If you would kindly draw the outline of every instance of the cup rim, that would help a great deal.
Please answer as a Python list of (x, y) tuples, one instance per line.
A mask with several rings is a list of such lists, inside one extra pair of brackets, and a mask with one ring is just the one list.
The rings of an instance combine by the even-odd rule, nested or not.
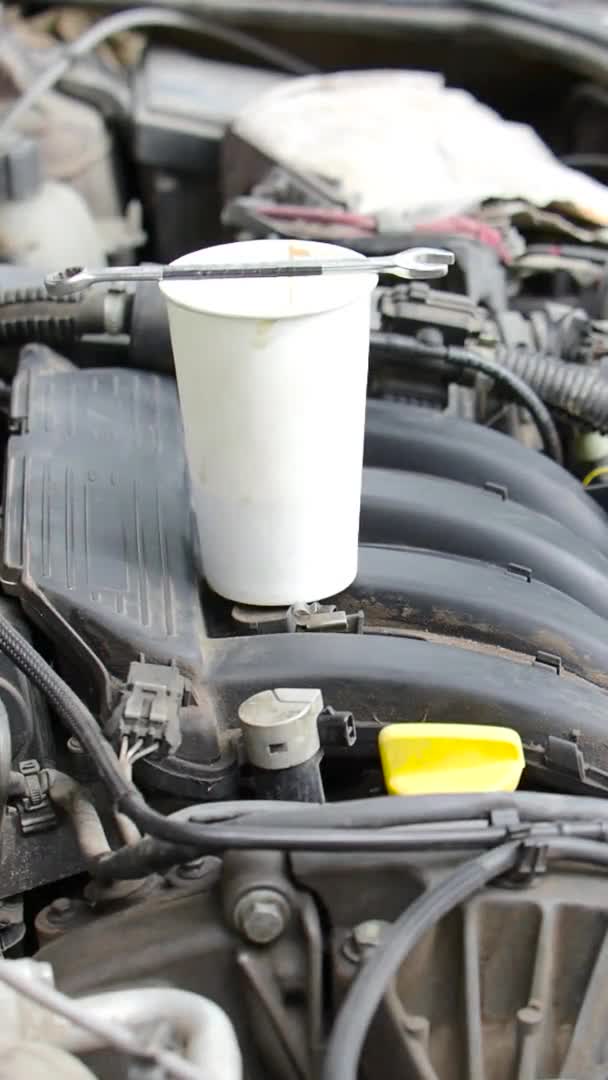
[[(322, 276), (309, 278), (235, 279), (231, 281), (160, 281), (160, 287), (168, 306), (198, 314), (226, 319), (283, 320), (321, 314), (340, 309), (371, 295), (378, 282), (378, 274), (371, 272), (367, 274)], [(209, 247), (184, 255), (173, 261), (171, 265), (212, 262), (242, 262), (270, 261), (275, 257), (282, 260), (292, 257), (325, 257), (365, 259), (364, 255), (345, 247), (325, 242), (296, 239), (275, 238), (266, 240), (241, 241)]]

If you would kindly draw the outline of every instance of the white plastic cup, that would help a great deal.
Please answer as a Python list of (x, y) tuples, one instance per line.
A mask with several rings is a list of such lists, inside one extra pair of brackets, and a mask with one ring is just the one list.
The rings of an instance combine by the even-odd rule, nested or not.
[[(258, 606), (286, 605), (328, 597), (347, 587), (356, 577), (371, 298), (378, 276), (364, 273), (316, 277), (164, 282), (161, 287), (166, 299), (204, 573), (211, 588), (231, 601)], [(331, 244), (275, 239), (221, 245), (183, 256), (177, 263), (234, 263), (358, 257), (351, 251)]]

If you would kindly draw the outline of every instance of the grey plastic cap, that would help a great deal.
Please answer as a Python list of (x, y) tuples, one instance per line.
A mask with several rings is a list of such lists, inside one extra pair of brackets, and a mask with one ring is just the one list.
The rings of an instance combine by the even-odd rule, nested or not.
[(39, 148), (34, 140), (18, 134), (0, 137), (0, 202), (19, 201), (32, 197), (40, 190), (43, 180)]
[(289, 768), (309, 760), (320, 749), (317, 720), (323, 708), (323, 699), (321, 691), (317, 689), (288, 688), (261, 691), (244, 701), (238, 710), (246, 755), (251, 764), (263, 769), (274, 770)]

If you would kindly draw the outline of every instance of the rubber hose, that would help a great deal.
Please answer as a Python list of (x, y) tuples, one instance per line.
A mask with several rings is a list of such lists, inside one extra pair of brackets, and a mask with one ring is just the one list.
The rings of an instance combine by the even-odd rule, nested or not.
[(396, 333), (372, 332), (370, 336), (370, 345), (385, 351), (411, 357), (426, 357), (432, 360), (439, 360), (466, 370), (479, 372), (506, 386), (515, 400), (527, 408), (535, 422), (547, 453), (558, 463), (562, 464), (563, 458), (561, 441), (552, 417), (536, 390), (527, 383), (525, 379), (502, 363), (462, 348), (437, 345), (429, 345), (414, 338)]
[(20, 345), (33, 342), (55, 346), (73, 344), (85, 333), (104, 333), (104, 291), (87, 297), (83, 294), (54, 300), (49, 299), (45, 287), (34, 287), (0, 290), (0, 345)]
[[(44, 284), (24, 286), (13, 288), (4, 288), (0, 289), (0, 307), (25, 304), (36, 303), (40, 301), (48, 301), (49, 297)], [(71, 302), (77, 302), (79, 297), (73, 294), (61, 299)]]
[[(401, 853), (424, 850), (457, 849), (462, 851), (473, 848), (481, 849), (494, 846), (509, 839), (509, 827), (490, 826), (486, 820), (450, 819), (441, 825), (424, 823), (423, 828), (407, 823), (408, 811), (402, 812), (400, 820), (385, 814), (386, 820), (379, 819), (374, 827), (367, 825), (362, 829), (355, 817), (355, 805), (350, 824), (335, 825), (331, 819), (323, 824), (319, 819), (310, 823), (308, 813), (284, 821), (281, 813), (273, 813), (269, 806), (262, 815), (253, 812), (242, 819), (250, 830), (256, 825), (264, 829), (265, 841), (275, 817), (283, 828), (298, 830), (297, 841), (292, 841), (291, 848), (320, 848), (312, 832), (321, 833), (329, 844), (334, 836), (342, 834), (339, 850), (361, 850), (361, 836), (367, 827), (369, 833), (367, 851), (372, 845), (377, 850), (393, 844), (395, 834), (400, 838), (399, 849)], [(89, 867), (91, 873), (104, 883), (118, 879), (139, 879), (153, 872), (164, 873), (171, 867), (191, 860), (200, 854), (200, 847), (179, 845), (147, 835), (133, 845), (123, 847)], [(538, 826), (529, 825), (531, 839), (540, 831), (545, 833), (549, 842), (549, 829), (562, 830), (564, 842), (571, 839), (573, 843), (594, 842), (608, 836), (605, 805), (603, 819), (577, 820), (575, 812), (567, 821), (552, 822), (549, 812)], [(199, 824), (209, 824), (210, 819), (194, 817), (190, 821)], [(179, 815), (183, 821), (188, 809), (170, 816), (174, 819)], [(585, 802), (583, 798), (565, 797), (579, 803)], [(608, 843), (603, 846), (608, 861)], [(522, 820), (522, 826), (525, 830), (528, 823)], [(462, 806), (463, 816), (468, 808)], [(212, 809), (216, 812), (221, 808), (217, 806)], [(328, 804), (323, 810), (332, 808)]]
[[(463, 823), (460, 828), (450, 827), (432, 829), (407, 827), (397, 830), (337, 830), (323, 829), (317, 831), (318, 841), (307, 831), (305, 819), (296, 826), (288, 849), (317, 849), (333, 842), (336, 850), (351, 853), (356, 850), (379, 851), (388, 849), (402, 853), (410, 852), (482, 850), (500, 844), (509, 839), (509, 829), (504, 826), (494, 826), (484, 823), (475, 828), (468, 827), (469, 823)], [(123, 847), (103, 856), (88, 869), (100, 881), (109, 883), (114, 880), (136, 880), (154, 872), (164, 873), (174, 865), (190, 861), (200, 855), (200, 850), (160, 841), (147, 835), (135, 844)], [(593, 828), (594, 836), (601, 833), (602, 827), (598, 825)], [(261, 823), (261, 830), (265, 830), (265, 823)], [(256, 846), (252, 838), (251, 847)]]
[(509, 350), (501, 347), (499, 351), (500, 363), (521, 378), (549, 405), (561, 411), (573, 419), (581, 421), (593, 429), (608, 435), (608, 380), (595, 371), (580, 365), (565, 362), (555, 357), (530, 352), (526, 350)]
[[(582, 796), (517, 791), (512, 793), (382, 796), (324, 804), (323, 808), (310, 804), (276, 804), (276, 813), (282, 825), (291, 826), (303, 821), (307, 828), (316, 827), (324, 823), (327, 827), (360, 828), (381, 828), (483, 818), (497, 811), (509, 812), (528, 822), (543, 822), (567, 819), (571, 821), (605, 821), (608, 817), (608, 799)], [(261, 823), (263, 811), (265, 821), (274, 804), (262, 805), (247, 801), (241, 812), (249, 824)], [(189, 808), (190, 820), (195, 821), (202, 809), (202, 821), (208, 822), (223, 809), (220, 803), (212, 808), (195, 806)]]

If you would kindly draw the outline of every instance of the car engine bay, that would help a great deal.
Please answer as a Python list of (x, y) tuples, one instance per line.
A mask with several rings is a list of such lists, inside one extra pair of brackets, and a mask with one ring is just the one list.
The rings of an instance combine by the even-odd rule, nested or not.
[[(0, 1079), (276, 1080), (603, 1080), (608, 1074), (608, 800), (608, 186), (608, 35), (596, 6), (554, 5), (471, 3), (192, 3), (186, 6), (3, 7), (0, 34), (0, 420), (2, 463), (0, 586)], [(357, 569), (344, 588), (279, 602), (211, 587), (191, 453), (197, 425), (213, 425), (213, 453), (252, 458), (239, 513), (272, 483), (257, 466), (262, 440), (274, 437), (272, 466), (290, 472), (289, 450), (269, 412), (243, 426), (212, 419), (214, 385), (201, 374), (198, 404), (181, 381), (170, 293), (153, 280), (132, 281), (121, 267), (153, 268), (242, 241), (282, 246), (300, 260), (326, 244), (370, 260), (417, 248), (450, 251), (455, 260), (437, 280), (400, 280), (380, 272), (363, 299), (365, 407)], [(317, 380), (311, 406), (292, 375), (289, 428), (317, 473), (318, 490), (297, 519), (296, 497), (308, 479), (294, 467), (291, 548), (339, 549), (346, 496), (331, 478), (334, 459), (349, 457), (354, 317), (304, 364)], [(116, 269), (116, 280), (61, 297), (46, 285), (50, 273)], [(209, 334), (194, 341), (203, 373), (226, 344)], [(260, 356), (280, 319), (260, 313), (257, 331)], [(508, 744), (515, 758), (487, 758), (483, 737)], [(256, 412), (235, 376), (227, 392)], [(283, 560), (265, 559), (270, 582), (282, 576)], [(272, 521), (264, 542), (271, 551), (279, 528)], [(224, 562), (238, 549), (225, 535)], [(490, 761), (516, 777), (503, 783)], [(235, 545), (259, 542), (241, 531)]]

